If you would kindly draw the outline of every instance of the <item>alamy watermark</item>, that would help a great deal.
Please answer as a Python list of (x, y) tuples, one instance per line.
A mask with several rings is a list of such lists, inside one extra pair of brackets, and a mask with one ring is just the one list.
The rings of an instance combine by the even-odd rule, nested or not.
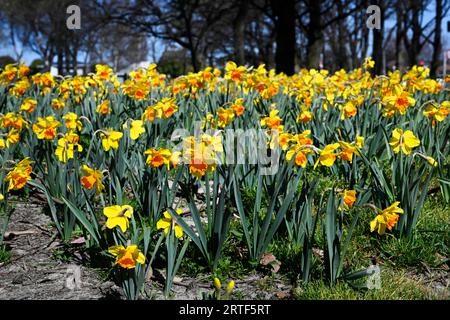
[[(187, 162), (192, 164), (199, 164), (203, 162), (209, 165), (223, 165), (248, 164), (259, 165), (261, 175), (273, 175), (277, 173), (279, 168), (279, 162), (281, 151), (279, 147), (279, 134), (278, 130), (249, 129), (228, 129), (220, 130), (212, 129), (202, 130), (202, 122), (198, 121), (194, 123), (194, 135), (192, 136), (190, 131), (186, 129), (178, 129), (174, 130), (171, 136), (171, 141), (176, 144), (172, 150), (174, 152), (180, 152), (184, 157), (184, 162), (186, 162), (186, 155), (189, 155)], [(205, 139), (213, 139), (218, 143), (204, 144)]]
[(380, 30), (381, 28), (381, 9), (379, 6), (375, 5), (371, 5), (367, 8), (366, 13), (370, 15), (367, 19), (366, 21), (366, 25), (368, 29), (375, 29)]
[(66, 12), (69, 15), (66, 20), (66, 25), (69, 30), (80, 30), (81, 28), (81, 10), (79, 6), (77, 5), (71, 5), (67, 7)]
[(367, 289), (371, 290), (376, 289), (380, 289), (381, 287), (381, 276), (380, 267), (377, 265), (371, 265), (371, 266), (367, 268), (368, 277), (366, 283), (366, 285)]
[(66, 280), (65, 285), (67, 289), (72, 290), (77, 290), (81, 289), (81, 283), (82, 285), (81, 278), (81, 270), (80, 266), (74, 265), (69, 265), (66, 271)]

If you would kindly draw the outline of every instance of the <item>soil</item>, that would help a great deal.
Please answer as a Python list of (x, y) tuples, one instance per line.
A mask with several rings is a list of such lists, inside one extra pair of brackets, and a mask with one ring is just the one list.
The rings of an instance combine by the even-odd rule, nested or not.
[[(42, 212), (43, 204), (18, 203), (10, 219), (4, 243), (10, 251), (11, 257), (7, 263), (0, 263), (0, 299), (25, 300), (83, 300), (116, 299), (123, 298), (120, 288), (111, 281), (102, 280), (100, 274), (83, 263), (83, 259), (76, 259), (80, 254), (75, 250), (74, 254), (75, 258), (69, 260), (67, 256), (60, 257), (58, 252), (63, 252), (63, 245), (58, 238), (55, 229), (51, 227), (51, 219)], [(289, 297), (293, 287), (281, 278), (256, 273), (248, 276), (244, 279), (236, 280), (236, 287), (232, 296), (241, 299), (276, 299)], [(180, 276), (175, 278), (172, 299), (187, 300), (201, 299), (203, 293), (210, 293), (214, 291), (210, 280), (206, 276), (193, 278)], [(163, 292), (163, 277), (155, 277), (146, 282), (144, 299), (164, 299)], [(164, 270), (155, 270), (155, 274), (163, 274)]]

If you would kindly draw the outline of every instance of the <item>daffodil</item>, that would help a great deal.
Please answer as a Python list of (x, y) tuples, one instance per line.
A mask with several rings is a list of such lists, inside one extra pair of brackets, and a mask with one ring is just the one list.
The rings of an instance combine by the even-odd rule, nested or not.
[(108, 218), (106, 222), (106, 228), (112, 229), (119, 226), (123, 233), (128, 229), (129, 223), (129, 218), (131, 218), (133, 214), (133, 208), (128, 205), (119, 206), (118, 204), (113, 206), (105, 207), (103, 210), (103, 214)]
[(120, 140), (123, 136), (123, 132), (114, 131), (110, 129), (107, 129), (106, 132), (102, 132), (100, 135), (102, 141), (102, 145), (105, 151), (109, 151), (111, 148), (114, 149), (118, 149)]
[(236, 100), (231, 106), (232, 110), (233, 108), (234, 113), (237, 117), (241, 116), (245, 111), (245, 106), (244, 108), (243, 103), (244, 99), (242, 98), (238, 98), (240, 99), (236, 99)]
[(398, 111), (401, 115), (404, 115), (409, 107), (415, 105), (416, 101), (407, 91), (404, 91), (403, 87), (399, 85), (396, 85), (393, 90), (391, 95), (384, 96), (383, 101), (386, 105), (384, 110), (383, 115), (391, 117)]
[(102, 182), (103, 174), (99, 170), (93, 169), (87, 166), (88, 165), (83, 165), (81, 169), (82, 174), (83, 172), (83, 177), (81, 177), (80, 181), (84, 188), (90, 190), (95, 187), (96, 189), (96, 193), (101, 193), (105, 188), (105, 187)]
[(153, 168), (157, 168), (166, 165), (169, 170), (170, 166), (171, 154), (170, 150), (161, 148), (162, 149), (150, 149), (146, 150), (144, 154), (147, 155), (146, 164), (151, 167)]
[[(157, 221), (157, 225), (156, 226), (158, 230), (162, 229), (166, 235), (169, 231), (173, 224), (176, 238), (181, 238), (183, 235), (183, 231), (182, 227), (181, 227), (174, 222), (169, 212), (165, 211), (162, 218)], [(176, 212), (179, 216), (182, 212), (181, 208), (177, 208)]]
[(106, 115), (110, 113), (111, 113), (112, 109), (109, 106), (109, 101), (107, 100), (103, 100), (96, 108), (96, 112), (101, 114)]
[(412, 131), (408, 130), (404, 131), (401, 129), (397, 128), (392, 132), (392, 137), (389, 143), (392, 146), (394, 153), (400, 153), (400, 149), (405, 155), (409, 155), (411, 153), (412, 149), (420, 145), (420, 140), (414, 135)]
[(349, 162), (352, 163), (353, 157), (353, 155), (357, 150), (356, 146), (344, 141), (339, 141), (340, 148), (343, 150), (339, 153), (339, 157), (344, 160)]
[(382, 235), (385, 233), (386, 227), (390, 232), (397, 223), (399, 218), (399, 214), (403, 214), (405, 211), (397, 206), (401, 203), (399, 202), (395, 202), (385, 209), (380, 211), (378, 215), (370, 222), (370, 227), (371, 233), (375, 231), (379, 234)]
[(37, 105), (37, 101), (31, 98), (26, 98), (22, 104), (20, 108), (20, 111), (24, 111), (28, 113), (32, 113), (35, 109)]
[(55, 110), (59, 110), (64, 108), (65, 104), (64, 101), (57, 99), (53, 99), (52, 102), (52, 106)]
[(133, 140), (137, 140), (141, 134), (145, 133), (144, 122), (141, 120), (133, 120), (131, 123), (130, 134), (130, 138)]
[(222, 286), (221, 282), (216, 276), (214, 279), (214, 285), (217, 290), (220, 290)]
[(96, 75), (100, 80), (104, 81), (109, 79), (113, 71), (109, 66), (105, 65), (97, 65), (95, 66), (96, 70)]
[(371, 57), (367, 57), (364, 61), (363, 66), (365, 69), (370, 69), (374, 67), (375, 66), (375, 62)]
[(234, 110), (231, 108), (226, 109), (221, 107), (217, 110), (218, 117), (218, 121), (217, 123), (219, 128), (224, 128), (233, 121), (235, 114)]
[(19, 114), (15, 114), (11, 112), (9, 112), (0, 118), (0, 125), (4, 128), (8, 128), (12, 127), (20, 130), (21, 129), (25, 127), (26, 129), (29, 125), (28, 122)]
[(335, 144), (330, 144), (326, 146), (325, 147), (320, 153), (319, 157), (316, 162), (314, 166), (315, 169), (319, 163), (324, 166), (331, 167), (334, 163), (336, 159), (339, 154), (333, 152), (336, 150), (340, 147), (340, 143), (333, 143)]
[(341, 120), (354, 117), (357, 113), (357, 111), (356, 100), (351, 100), (344, 104), (344, 105), (341, 112)]
[(232, 280), (230, 281), (229, 281), (225, 290), (228, 295), (232, 292), (235, 286), (235, 282)]
[(243, 66), (237, 66), (236, 63), (232, 62), (227, 62), (225, 68), (225, 79), (235, 82), (239, 83), (243, 81), (245, 76), (246, 76), (247, 69)]
[(305, 153), (298, 148), (299, 149), (291, 148), (286, 154), (286, 159), (287, 161), (291, 161), (292, 157), (294, 157), (295, 155), (294, 162), (297, 166), (302, 166), (300, 167), (305, 168), (307, 164), (307, 157)]
[(20, 139), (20, 135), (18, 130), (14, 128), (7, 133), (6, 140), (6, 146), (9, 147), (10, 145), (18, 143)]
[(313, 118), (313, 113), (310, 111), (309, 111), (307, 107), (303, 107), (301, 112), (297, 117), (296, 121), (300, 123), (306, 123), (310, 122)]
[(9, 172), (5, 178), (5, 182), (9, 182), (8, 191), (13, 190), (18, 190), (23, 188), (28, 181), (32, 180), (30, 175), (32, 171), (31, 165), (32, 161), (28, 158), (26, 158), (21, 161)]
[(265, 126), (271, 129), (276, 130), (282, 131), (284, 127), (281, 123), (282, 121), (281, 117), (278, 116), (279, 110), (275, 109), (274, 109), (270, 111), (269, 116), (263, 118), (260, 122), (261, 126)]
[(73, 159), (74, 157), (74, 151), (76, 147), (76, 149), (78, 153), (82, 152), (83, 150), (82, 146), (78, 144), (79, 138), (77, 134), (69, 133), (68, 133), (58, 140), (58, 145), (55, 154), (62, 163), (66, 163), (68, 159)]
[(78, 115), (72, 112), (70, 112), (65, 115), (62, 118), (66, 120), (65, 123), (66, 128), (70, 130), (69, 131), (81, 130), (82, 128), (82, 124), (78, 117)]
[(344, 197), (343, 202), (344, 206), (344, 210), (348, 211), (348, 210), (352, 208), (356, 200), (356, 191), (354, 190), (344, 190), (343, 195)]
[(121, 245), (117, 245), (108, 248), (109, 253), (116, 257), (115, 264), (120, 266), (126, 269), (134, 269), (138, 263), (144, 265), (146, 260), (143, 253), (138, 249), (137, 245), (130, 245), (125, 248), (125, 247)]
[(156, 109), (160, 111), (160, 116), (161, 118), (166, 119), (172, 116), (178, 109), (175, 98), (163, 98), (162, 100), (155, 105), (155, 109)]
[(62, 124), (58, 121), (52, 116), (49, 116), (45, 118), (38, 117), (37, 119), (37, 123), (33, 124), (32, 129), (35, 134), (36, 134), (38, 139), (53, 140), (56, 136), (57, 132), (57, 128)]

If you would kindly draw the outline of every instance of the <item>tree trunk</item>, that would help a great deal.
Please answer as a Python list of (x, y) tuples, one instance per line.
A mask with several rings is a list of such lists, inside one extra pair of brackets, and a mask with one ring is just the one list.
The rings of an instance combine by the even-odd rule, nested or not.
[[(345, 39), (349, 33), (345, 25), (345, 19), (341, 19), (338, 21), (338, 25), (337, 32), (338, 36), (335, 40), (338, 44), (337, 58), (336, 65), (336, 69), (345, 68), (343, 69), (348, 69), (347, 50), (347, 44), (349, 39)], [(337, 12), (338, 16), (343, 16), (343, 8), (342, 4), (339, 0), (337, 3)]]
[(442, 50), (441, 37), (441, 33), (442, 11), (442, 0), (436, 0), (436, 15), (435, 28), (433, 46), (433, 52), (431, 65), (430, 72), (431, 77), (434, 78), (437, 76), (437, 70), (439, 66), (440, 62), (440, 55)]
[(295, 0), (287, 0), (283, 1), (275, 0), (271, 0), (272, 9), (276, 17), (275, 25), (276, 33), (276, 50), (275, 55), (276, 71), (291, 75), (295, 73), (295, 30), (295, 20), (296, 16), (295, 9)]
[(383, 0), (377, 0), (376, 3), (380, 8), (380, 29), (373, 29), (373, 44), (372, 51), (373, 59), (375, 63), (375, 67), (373, 70), (374, 73), (378, 75), (384, 74), (385, 70), (384, 71), (384, 67), (383, 50), (384, 52), (383, 43), (384, 23), (385, 13), (384, 11), (385, 9), (383, 5)]
[(412, 17), (412, 37), (411, 41), (410, 46), (407, 50), (408, 54), (409, 64), (410, 67), (417, 64), (418, 60), (418, 56), (420, 52), (420, 46), (421, 28), (419, 18), (421, 7), (421, 1), (411, 1)]
[(402, 5), (399, 1), (396, 5), (396, 30), (395, 51), (395, 64), (396, 68), (401, 70), (403, 66), (400, 66), (400, 60), (401, 48), (403, 33), (403, 22)]
[(322, 0), (309, 0), (309, 22), (307, 26), (307, 64), (308, 68), (319, 68), (320, 60), (320, 56), (322, 51), (323, 43), (323, 37), (321, 21), (321, 4)]
[(233, 24), (234, 38), (234, 58), (235, 62), (239, 65), (243, 65), (245, 62), (245, 46), (244, 48), (245, 40), (245, 31), (246, 21), (248, 10), (249, 4), (249, 0), (240, 0), (239, 3), (238, 11)]

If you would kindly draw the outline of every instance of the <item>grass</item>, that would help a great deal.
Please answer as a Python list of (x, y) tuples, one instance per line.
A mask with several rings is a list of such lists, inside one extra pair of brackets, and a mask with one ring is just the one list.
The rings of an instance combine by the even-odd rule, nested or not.
[(11, 257), (11, 252), (7, 249), (5, 245), (0, 245), (0, 263), (6, 263), (10, 261)]
[(315, 300), (413, 300), (436, 299), (443, 299), (445, 296), (437, 294), (422, 284), (412, 280), (404, 271), (400, 271), (387, 268), (381, 268), (381, 285), (380, 289), (364, 290), (353, 289), (349, 284), (343, 281), (339, 281), (334, 287), (330, 288), (327, 284), (320, 280), (314, 281), (303, 287), (298, 287), (293, 290), (294, 299)]
[[(381, 267), (381, 288), (369, 290), (355, 288), (341, 278), (333, 288), (324, 279), (325, 275), (322, 263), (314, 263), (311, 272), (311, 281), (307, 284), (294, 285), (293, 299), (377, 299), (385, 300), (412, 299), (416, 300), (429, 299), (447, 299), (445, 290), (434, 290), (428, 283), (433, 282), (434, 271), (442, 273), (449, 269), (449, 236), (450, 228), (449, 219), (450, 205), (445, 203), (441, 195), (429, 195), (424, 206), (413, 239), (399, 238), (389, 233), (382, 236), (369, 232), (369, 223), (374, 213), (368, 209), (357, 209), (360, 217), (345, 258), (343, 275), (366, 268), (375, 262)], [(223, 255), (217, 268), (211, 276), (219, 277), (223, 281), (243, 279), (250, 274), (258, 271), (267, 277), (257, 283), (258, 289), (273, 290), (269, 279), (273, 275), (269, 267), (255, 266), (249, 262), (238, 220), (231, 223), (231, 232), (224, 249)], [(288, 280), (292, 283), (297, 283), (300, 269), (301, 248), (288, 241), (287, 235), (283, 233), (275, 237), (268, 249), (282, 264), (277, 276)], [(194, 277), (207, 274), (209, 270), (200, 266), (195, 248), (191, 246), (188, 250), (179, 273)], [(319, 252), (323, 247), (323, 239), (319, 228), (314, 246)], [(345, 218), (346, 227), (350, 223), (352, 216)], [(315, 252), (314, 260), (321, 259)], [(359, 281), (366, 282), (365, 277)]]

